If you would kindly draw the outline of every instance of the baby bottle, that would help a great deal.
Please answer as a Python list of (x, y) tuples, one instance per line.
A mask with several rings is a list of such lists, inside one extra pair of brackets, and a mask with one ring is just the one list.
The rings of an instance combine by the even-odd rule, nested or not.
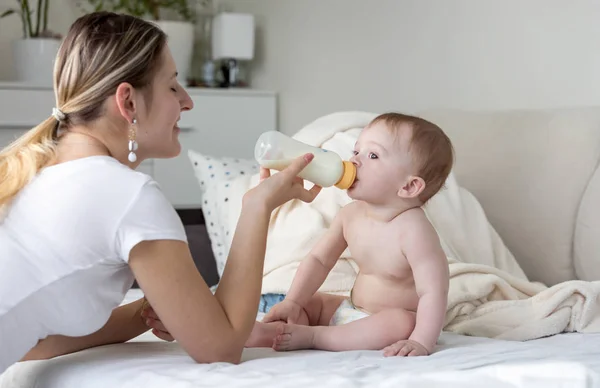
[(280, 171), (284, 169), (296, 158), (307, 153), (312, 153), (314, 157), (310, 164), (305, 168), (301, 172), (298, 176), (322, 187), (327, 187), (334, 186), (340, 189), (348, 189), (354, 182), (356, 175), (356, 168), (353, 163), (347, 161), (343, 161), (339, 155), (333, 152), (329, 151), (300, 142), (277, 131), (269, 131), (262, 134), (256, 142), (255, 151), (255, 159), (262, 167)]

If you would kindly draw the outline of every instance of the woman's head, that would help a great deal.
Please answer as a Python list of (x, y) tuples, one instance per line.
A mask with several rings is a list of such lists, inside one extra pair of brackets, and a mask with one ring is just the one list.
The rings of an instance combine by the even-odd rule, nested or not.
[(121, 160), (128, 152), (128, 140), (130, 129), (140, 147), (135, 154), (144, 157), (174, 157), (180, 152), (177, 124), (182, 110), (190, 109), (192, 105), (190, 98), (176, 80), (177, 69), (166, 43), (166, 36), (156, 25), (131, 16), (101, 12), (83, 16), (73, 24), (58, 53), (54, 73), (55, 90), (58, 108), (65, 117), (60, 126), (66, 130), (79, 127), (95, 129), (99, 126), (94, 124), (100, 122), (103, 129), (108, 126), (110, 130), (90, 130), (89, 134), (102, 141), (112, 155)]
[(177, 123), (182, 110), (191, 109), (192, 103), (188, 95), (176, 80), (176, 67), (166, 43), (166, 36), (156, 25), (131, 16), (105, 12), (96, 12), (81, 17), (72, 25), (59, 50), (54, 69), (54, 87), (57, 112), (42, 123), (28, 132), (0, 153), (0, 176), (9, 177), (0, 183), (0, 207), (6, 204), (43, 167), (52, 162), (56, 155), (56, 147), (60, 134), (65, 133), (65, 141), (71, 133), (86, 137), (105, 148), (105, 152), (127, 163), (129, 137), (133, 136), (138, 144), (136, 152), (138, 164), (143, 158), (156, 157), (174, 157), (180, 152)]

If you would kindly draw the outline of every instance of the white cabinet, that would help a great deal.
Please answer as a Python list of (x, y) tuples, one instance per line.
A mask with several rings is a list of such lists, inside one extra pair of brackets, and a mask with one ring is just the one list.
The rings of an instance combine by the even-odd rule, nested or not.
[[(183, 113), (179, 124), (182, 130), (180, 136), (182, 151), (178, 157), (171, 159), (157, 159), (144, 161), (138, 169), (153, 176), (174, 206), (179, 209), (201, 207), (199, 189), (187, 152), (191, 149), (207, 155), (252, 158), (255, 141), (262, 132), (276, 129), (276, 115), (277, 105), (275, 93), (244, 89), (213, 89), (189, 88), (188, 91), (194, 102), (194, 109)], [(0, 149), (15, 138), (50, 116), (55, 103), (53, 89), (33, 88), (11, 83), (0, 83)]]
[(177, 208), (200, 208), (200, 195), (198, 183), (194, 178), (193, 170), (186, 151), (190, 149), (212, 156), (229, 156), (243, 158), (253, 158), (255, 141), (263, 131), (276, 130), (276, 97), (272, 93), (241, 91), (233, 92), (215, 91), (211, 93), (190, 93), (194, 102), (194, 107), (191, 111), (183, 112), (179, 125), (182, 130), (180, 134), (181, 154), (173, 159), (154, 159), (154, 177), (168, 197)]

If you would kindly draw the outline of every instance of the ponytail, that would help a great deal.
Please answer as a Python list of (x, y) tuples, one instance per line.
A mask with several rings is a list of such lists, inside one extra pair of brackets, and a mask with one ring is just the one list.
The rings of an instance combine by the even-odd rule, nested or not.
[(58, 124), (55, 117), (51, 116), (40, 124), (30, 130), (0, 152), (0, 210), (5, 210), (8, 204), (33, 177), (55, 157), (56, 148), (55, 137), (55, 133)]
[[(162, 63), (162, 53), (167, 44), (167, 36), (157, 25), (129, 15), (106, 12), (93, 12), (80, 17), (72, 24), (63, 40), (57, 53), (53, 73), (53, 82), (56, 108), (48, 119), (26, 133), (0, 152), (0, 221), (3, 213), (14, 198), (38, 173), (41, 169), (56, 161), (57, 136), (58, 122), (66, 130), (75, 125), (85, 126), (104, 115), (104, 103), (117, 89), (121, 83), (126, 82), (136, 89), (144, 90), (147, 85), (151, 85)], [(59, 109), (67, 110), (64, 115)]]

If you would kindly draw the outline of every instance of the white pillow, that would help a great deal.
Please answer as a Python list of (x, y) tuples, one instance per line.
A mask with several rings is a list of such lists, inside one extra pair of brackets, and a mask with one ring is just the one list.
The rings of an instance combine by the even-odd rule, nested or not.
[(214, 157), (202, 154), (196, 151), (189, 150), (188, 155), (201, 190), (202, 200), (202, 211), (204, 215), (208, 234), (211, 241), (211, 246), (216, 262), (218, 273), (221, 277), (229, 249), (229, 242), (233, 232), (225, 221), (229, 218), (229, 195), (231, 182), (237, 178), (250, 177), (258, 172), (258, 164), (253, 160), (225, 157)]

